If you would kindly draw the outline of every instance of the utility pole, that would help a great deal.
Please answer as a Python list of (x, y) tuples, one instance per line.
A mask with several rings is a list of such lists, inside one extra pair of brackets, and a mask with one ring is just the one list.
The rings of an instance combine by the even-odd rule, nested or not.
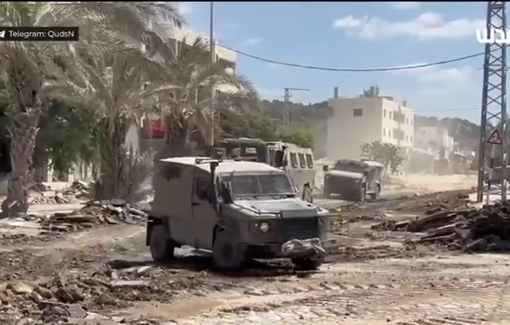
[(284, 110), (283, 121), (284, 126), (288, 126), (291, 122), (290, 105), (291, 91), (310, 91), (310, 89), (296, 88), (291, 88), (287, 87), (289, 88), (284, 88)]
[[(507, 123), (506, 100), (506, 74), (507, 70), (506, 59), (506, 50), (507, 44), (494, 42), (485, 44), (485, 51), (483, 71), (483, 80), (480, 136), (479, 151), (477, 201), (479, 202), (483, 201), (485, 168), (487, 153), (490, 146), (490, 159), (489, 168), (492, 169), (495, 162), (501, 163), (503, 177), (501, 183), (501, 200), (506, 200), (507, 177), (506, 168), (509, 162), (507, 152)], [(487, 9), (486, 27), (488, 35), (492, 35), (493, 32), (499, 30), (507, 31), (505, 1), (489, 1)], [(496, 147), (500, 149), (496, 158)]]
[[(213, 147), (215, 142), (216, 116), (217, 115), (216, 108), (216, 93), (213, 79), (211, 79), (210, 84), (210, 89), (211, 109), (210, 116), (211, 120), (210, 139), (210, 146)], [(210, 31), (209, 40), (211, 60), (211, 64), (216, 64), (216, 55), (214, 35), (214, 1), (210, 1)]]

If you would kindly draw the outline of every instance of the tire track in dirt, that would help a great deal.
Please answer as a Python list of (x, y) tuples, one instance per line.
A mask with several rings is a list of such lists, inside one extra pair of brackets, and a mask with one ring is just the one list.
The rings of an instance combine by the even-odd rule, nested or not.
[(510, 297), (510, 291), (506, 282), (463, 278), (452, 279), (447, 277), (421, 277), (398, 283), (388, 284), (366, 283), (346, 283), (339, 279), (333, 281), (321, 282), (316, 279), (302, 279), (294, 283), (282, 282), (260, 285), (250, 291), (238, 292), (237, 297), (231, 296), (225, 300), (221, 307), (202, 316), (187, 320), (185, 324), (257, 323), (257, 318), (261, 321), (270, 319), (277, 324), (304, 324), (312, 321), (317, 324), (327, 324), (334, 321), (347, 324), (357, 324), (365, 319), (370, 324), (377, 324), (382, 318), (394, 324), (408, 325), (434, 325), (438, 324), (453, 325), (483, 324), (488, 320), (496, 321), (510, 320), (510, 307), (506, 302)]

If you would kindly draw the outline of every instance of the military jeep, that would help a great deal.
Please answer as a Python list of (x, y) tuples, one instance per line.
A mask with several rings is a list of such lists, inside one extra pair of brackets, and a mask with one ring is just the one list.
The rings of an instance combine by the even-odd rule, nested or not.
[(154, 199), (147, 225), (146, 243), (150, 248), (153, 259), (159, 263), (173, 258), (175, 248), (184, 245), (212, 252), (215, 265), (222, 269), (235, 269), (244, 266), (246, 261), (253, 259), (290, 258), (296, 267), (302, 269), (316, 269), (322, 264), (326, 250), (332, 247), (333, 242), (327, 239), (327, 211), (300, 199), (291, 184), (284, 171), (263, 163), (215, 159), (200, 157), (180, 157), (164, 159), (157, 162), (153, 181)]
[(323, 197), (328, 198), (334, 198), (336, 194), (339, 199), (351, 201), (364, 201), (367, 195), (372, 199), (377, 199), (381, 191), (381, 183), (384, 167), (381, 163), (373, 161), (363, 160), (351, 160), (343, 159), (336, 162), (333, 170), (329, 170), (328, 166), (324, 166), (324, 180)]

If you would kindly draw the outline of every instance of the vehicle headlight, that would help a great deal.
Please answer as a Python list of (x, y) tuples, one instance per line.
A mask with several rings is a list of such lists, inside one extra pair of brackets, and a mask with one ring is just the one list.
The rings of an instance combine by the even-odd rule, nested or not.
[(269, 232), (270, 228), (269, 223), (265, 222), (261, 222), (263, 223), (260, 223), (259, 228), (261, 232), (265, 233)]

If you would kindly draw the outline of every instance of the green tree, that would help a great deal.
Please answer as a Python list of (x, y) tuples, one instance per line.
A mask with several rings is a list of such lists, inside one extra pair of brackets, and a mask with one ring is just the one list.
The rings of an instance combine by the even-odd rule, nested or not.
[[(2, 212), (4, 216), (13, 216), (28, 209), (28, 187), (31, 177), (32, 158), (38, 131), (39, 120), (47, 108), (46, 80), (54, 80), (60, 58), (74, 52), (69, 45), (62, 42), (24, 42), (3, 42), (0, 46), (2, 61), (3, 78), (7, 87), (7, 91), (13, 104), (9, 112), (10, 123), (8, 127), (11, 139), (11, 149), (12, 171), (9, 183), (7, 199), (2, 203)], [(155, 31), (158, 24), (153, 22), (156, 16), (180, 22), (181, 18), (172, 4), (157, 2), (84, 2), (68, 3), (46, 2), (1, 2), (0, 7), (0, 25), (5, 26), (80, 26), (80, 40), (94, 39), (95, 32), (108, 30), (125, 35), (128, 38), (149, 44), (148, 51), (152, 51), (160, 42)], [(113, 37), (110, 42), (95, 47), (95, 55), (99, 56), (122, 43)], [(149, 22), (153, 23), (153, 29), (148, 28)]]
[[(158, 83), (162, 85), (158, 92), (157, 112), (165, 117), (165, 124), (167, 128), (167, 146), (165, 152), (160, 152), (160, 156), (178, 156), (190, 154), (190, 136), (204, 143), (210, 142), (211, 114), (212, 103), (209, 95), (208, 86), (212, 83), (221, 87), (221, 92), (218, 92), (214, 106), (225, 117), (233, 117), (256, 107), (257, 94), (251, 82), (242, 75), (229, 72), (221, 61), (211, 63), (207, 45), (202, 39), (198, 38), (190, 45), (186, 45), (186, 39), (175, 49), (172, 42), (168, 42), (169, 46), (162, 47), (161, 52), (163, 60), (160, 61), (159, 76), (150, 82)], [(221, 134), (220, 130), (215, 134)]]
[(402, 164), (404, 159), (400, 156), (400, 148), (392, 144), (383, 143), (379, 141), (375, 141), (371, 143), (366, 143), (361, 146), (361, 158), (380, 162), (384, 165), (386, 170), (390, 170), (392, 172), (396, 172)]
[(302, 147), (308, 148), (312, 148), (315, 142), (316, 137), (314, 132), (309, 128), (304, 127), (300, 126), (289, 126), (282, 131), (281, 138), (282, 141), (292, 143)]

